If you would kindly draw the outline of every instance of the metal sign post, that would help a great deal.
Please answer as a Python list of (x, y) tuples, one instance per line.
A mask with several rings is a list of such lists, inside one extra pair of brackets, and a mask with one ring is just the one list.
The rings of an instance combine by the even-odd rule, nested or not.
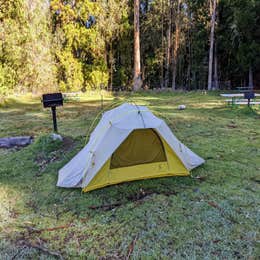
[(57, 126), (56, 111), (56, 107), (54, 106), (55, 107), (51, 107), (52, 112), (53, 126), (54, 132), (57, 133), (58, 131)]

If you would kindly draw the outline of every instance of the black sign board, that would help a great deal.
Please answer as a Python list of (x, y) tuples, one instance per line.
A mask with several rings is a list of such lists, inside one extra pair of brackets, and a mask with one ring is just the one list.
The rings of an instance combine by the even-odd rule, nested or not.
[(51, 94), (44, 94), (43, 97), (43, 104), (44, 108), (51, 107), (63, 106), (63, 98), (62, 93), (53, 93)]
[(244, 94), (244, 98), (247, 99), (254, 99), (255, 97), (255, 93), (253, 92), (245, 92)]
[(62, 93), (53, 93), (49, 94), (45, 94), (41, 97), (43, 98), (42, 100), (44, 108), (52, 107), (51, 108), (52, 110), (53, 126), (55, 132), (59, 131), (57, 129), (56, 109), (56, 107), (59, 106), (63, 106), (63, 98)]
[(247, 99), (248, 101), (248, 106), (250, 106), (250, 100), (255, 98), (255, 93), (251, 91), (247, 92), (245, 92), (244, 95), (244, 99)]

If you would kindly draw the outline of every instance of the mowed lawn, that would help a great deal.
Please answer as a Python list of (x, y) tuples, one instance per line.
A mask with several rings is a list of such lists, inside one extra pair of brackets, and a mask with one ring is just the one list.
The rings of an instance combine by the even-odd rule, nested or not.
[[(165, 119), (177, 137), (191, 149), (207, 161), (204, 165), (192, 171), (192, 177), (173, 177), (138, 181), (117, 185), (83, 194), (80, 189), (64, 189), (56, 187), (58, 170), (67, 162), (84, 146), (91, 124), (100, 118), (100, 95), (81, 96), (79, 100), (67, 102), (62, 108), (58, 108), (58, 126), (61, 134), (65, 137), (64, 142), (52, 141), (49, 137), (52, 127), (50, 110), (43, 109), (39, 98), (21, 97), (8, 99), (0, 108), (0, 137), (20, 135), (33, 135), (35, 139), (33, 144), (23, 149), (0, 150), (0, 259), (34, 259), (77, 258), (130, 259), (148, 258), (183, 259), (259, 259), (260, 255), (259, 235), (260, 217), (260, 110), (256, 107), (252, 110), (245, 107), (233, 108), (227, 107), (217, 93), (189, 92), (191, 93), (142, 93), (129, 96), (119, 95), (115, 97), (107, 95), (104, 98), (104, 107), (130, 100), (138, 104), (145, 104), (157, 115)], [(182, 111), (176, 109), (179, 104), (185, 104), (187, 108)]]

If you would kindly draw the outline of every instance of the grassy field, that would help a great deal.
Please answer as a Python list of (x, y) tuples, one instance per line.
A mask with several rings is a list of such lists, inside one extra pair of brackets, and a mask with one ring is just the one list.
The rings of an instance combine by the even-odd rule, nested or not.
[[(0, 259), (29, 259), (82, 258), (87, 256), (91, 258), (120, 259), (158, 258), (173, 259), (259, 259), (260, 255), (259, 235), (260, 211), (259, 205), (260, 199), (260, 108), (250, 109), (243, 107), (233, 109), (225, 106), (218, 93), (190, 92), (192, 93), (162, 93), (158, 94), (144, 93), (132, 95), (131, 99), (137, 103), (146, 105), (158, 115), (164, 118), (181, 141), (206, 160), (204, 165), (192, 171), (192, 177), (173, 177), (132, 182), (109, 187), (84, 194), (78, 189), (64, 189), (56, 187), (57, 171), (67, 162), (84, 146), (89, 127), (100, 111), (100, 96), (82, 96), (79, 100), (66, 103), (63, 108), (58, 108), (58, 120), (60, 133), (65, 137), (65, 142), (53, 141), (48, 137), (52, 127), (50, 111), (43, 109), (39, 99), (30, 97), (10, 98), (0, 107), (0, 137), (18, 135), (33, 135), (35, 139), (33, 144), (23, 149), (0, 150)], [(105, 96), (105, 105), (130, 99), (123, 96)], [(185, 104), (188, 109), (181, 111), (176, 109), (179, 104)]]

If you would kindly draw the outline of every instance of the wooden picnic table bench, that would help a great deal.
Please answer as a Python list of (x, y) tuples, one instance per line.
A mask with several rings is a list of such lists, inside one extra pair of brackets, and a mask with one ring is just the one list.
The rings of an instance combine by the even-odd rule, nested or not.
[[(236, 98), (237, 97), (244, 97), (244, 94), (242, 93), (235, 93), (231, 94), (220, 94), (220, 96), (224, 97), (228, 97), (232, 98), (232, 97)], [(260, 97), (260, 94), (256, 93), (255, 94), (256, 97)]]
[[(235, 104), (238, 105), (248, 105), (248, 101), (236, 101)], [(260, 101), (252, 101), (251, 100), (250, 105), (260, 105)]]
[[(244, 93), (240, 93), (224, 94), (220, 94), (220, 96), (230, 98), (232, 99), (227, 99), (225, 100), (227, 103), (233, 105), (231, 106), (238, 105), (249, 105), (247, 106), (254, 105), (258, 105), (260, 104), (260, 100), (255, 99), (256, 97), (260, 97), (260, 94), (255, 93), (251, 92), (248, 92)], [(252, 100), (254, 101), (251, 101)]]

